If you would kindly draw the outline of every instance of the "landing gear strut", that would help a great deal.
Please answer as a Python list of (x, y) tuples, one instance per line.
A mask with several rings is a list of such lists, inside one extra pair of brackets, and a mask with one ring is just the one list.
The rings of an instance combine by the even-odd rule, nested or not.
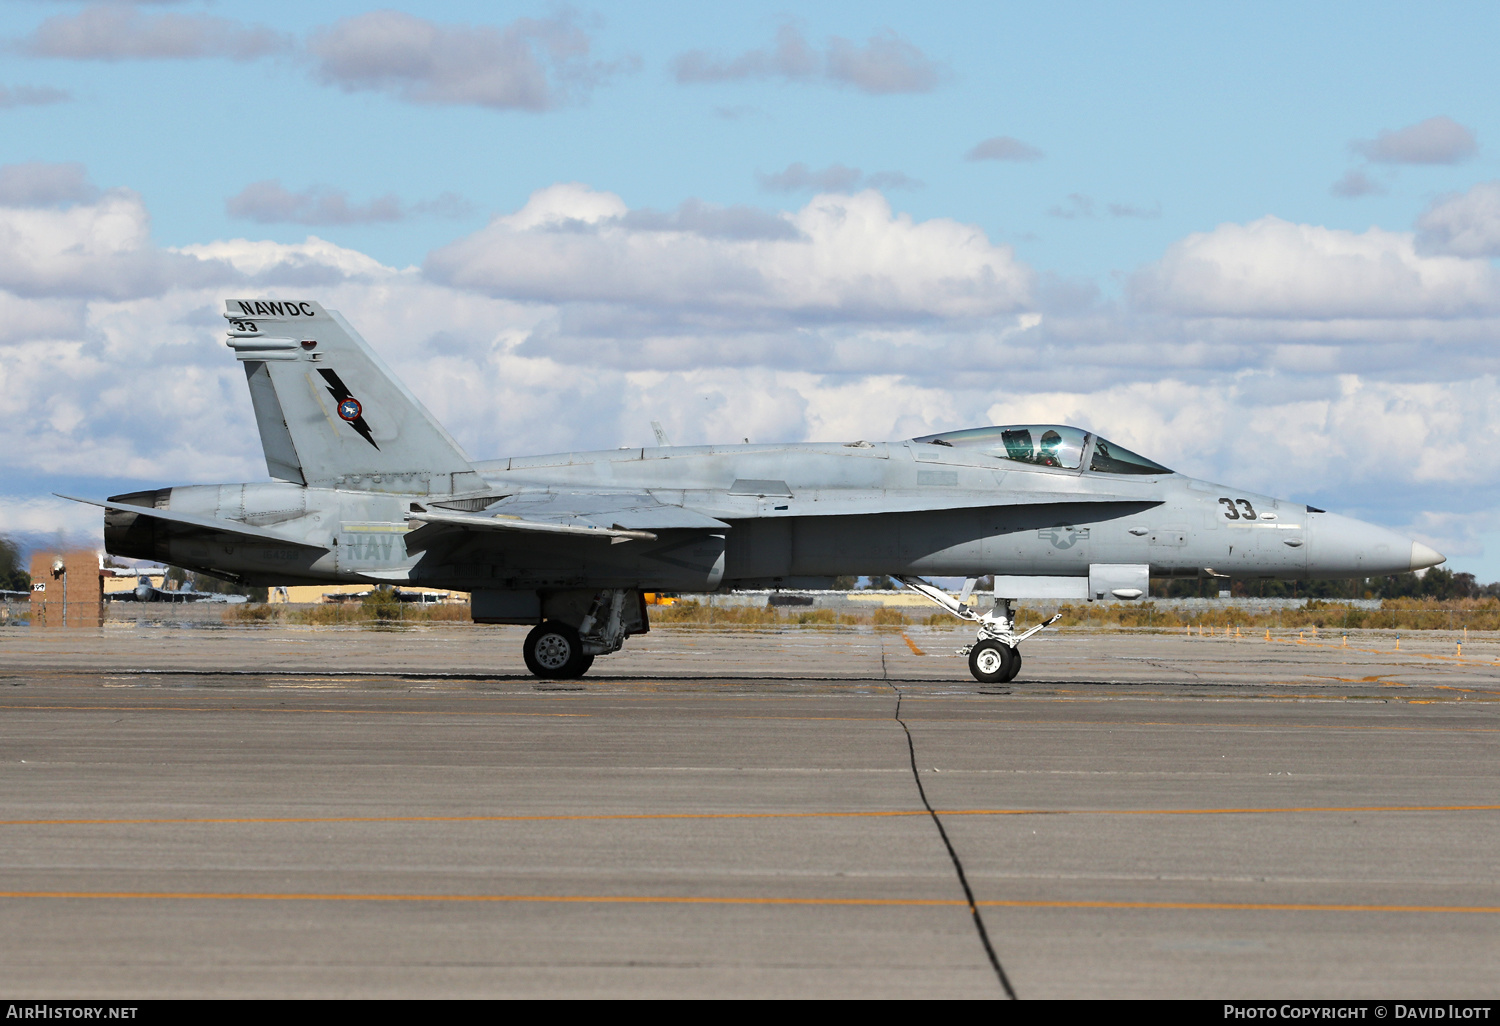
[(971, 673), (979, 682), (988, 684), (1008, 682), (1016, 676), (1023, 664), (1018, 644), (1061, 619), (1061, 612), (1018, 635), (1014, 631), (1014, 616), (1010, 599), (997, 597), (990, 612), (978, 613), (964, 602), (972, 589), (973, 581), (967, 582), (962, 599), (956, 600), (943, 591), (917, 578), (897, 576), (896, 580), (925, 596), (954, 615), (979, 624), (976, 641), (958, 652), (968, 657)]

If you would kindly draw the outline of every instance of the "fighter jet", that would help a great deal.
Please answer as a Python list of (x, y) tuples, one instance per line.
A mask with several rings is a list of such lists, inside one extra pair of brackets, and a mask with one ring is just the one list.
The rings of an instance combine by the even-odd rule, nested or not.
[(225, 603), (242, 603), (248, 600), (242, 595), (229, 595), (195, 590), (191, 585), (185, 585), (178, 589), (160, 588), (153, 586), (147, 577), (141, 575), (135, 588), (123, 591), (106, 592), (105, 597), (111, 601), (129, 601), (145, 603), (188, 603), (192, 602)]
[[(472, 461), (342, 316), (311, 301), (228, 300), (228, 346), (243, 365), (271, 482), (178, 486), (114, 496), (104, 502), (106, 546), (113, 555), (165, 562), (250, 585), (358, 582), (428, 586), (470, 592), (475, 622), (534, 625), (522, 647), (527, 667), (540, 678), (573, 678), (650, 626), (642, 592), (830, 586), (834, 575), (893, 575), (978, 628), (966, 651), (972, 674), (983, 683), (1010, 680), (1021, 669), (1020, 643), (1045, 624), (1017, 634), (1012, 602), (1021, 598), (1134, 601), (1148, 595), (1149, 577), (1358, 578), (1422, 569), (1444, 561), (1441, 553), (1392, 531), (1299, 503), (1185, 476), (1082, 428), (1058, 424), (987, 426), (898, 441), (644, 447)], [(958, 601), (921, 579), (932, 575), (971, 579)], [(995, 574), (992, 603), (970, 604), (972, 579)]]

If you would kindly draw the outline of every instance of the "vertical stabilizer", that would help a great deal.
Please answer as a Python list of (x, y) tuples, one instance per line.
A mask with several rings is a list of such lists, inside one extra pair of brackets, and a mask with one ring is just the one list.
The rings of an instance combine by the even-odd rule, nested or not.
[(312, 486), (423, 494), (447, 494), (477, 490), (484, 486), (458, 445), (341, 316), (311, 301), (227, 300), (225, 316), (229, 326), (228, 343), (244, 365), (270, 476)]

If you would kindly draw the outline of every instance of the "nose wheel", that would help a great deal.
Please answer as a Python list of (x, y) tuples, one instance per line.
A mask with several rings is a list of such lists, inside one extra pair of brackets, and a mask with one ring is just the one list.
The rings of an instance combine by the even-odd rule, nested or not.
[(976, 680), (988, 684), (1010, 682), (1021, 669), (1022, 659), (1020, 650), (994, 640), (985, 640), (977, 643), (970, 649), (968, 658), (970, 671)]

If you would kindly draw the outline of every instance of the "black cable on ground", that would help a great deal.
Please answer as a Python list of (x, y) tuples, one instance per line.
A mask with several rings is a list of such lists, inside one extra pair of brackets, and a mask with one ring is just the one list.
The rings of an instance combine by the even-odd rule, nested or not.
[[(990, 939), (962, 864), (941, 820), (928, 798), (918, 770), (911, 731), (899, 714), (903, 695), (898, 686), (887, 680), (898, 696), (894, 717), (903, 730), (907, 740), (911, 766), (919, 797), (937, 829), (956, 872), (981, 943), (1006, 997), (1013, 1000), (1018, 998), (1002, 966)], [(882, 669), (885, 673), (885, 659), (882, 651)]]

